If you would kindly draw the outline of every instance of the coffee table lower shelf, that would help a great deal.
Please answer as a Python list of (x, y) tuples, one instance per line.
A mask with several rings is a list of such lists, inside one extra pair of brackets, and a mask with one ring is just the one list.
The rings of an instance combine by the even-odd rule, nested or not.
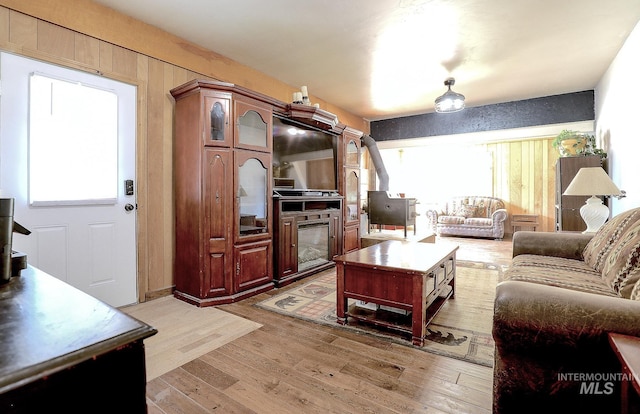
[[(411, 312), (404, 314), (384, 309), (373, 310), (352, 304), (345, 313), (345, 320), (343, 324), (346, 324), (346, 318), (350, 317), (356, 320), (366, 324), (384, 328), (407, 335), (410, 340), (413, 330), (412, 324), (413, 322), (413, 316)], [(438, 296), (426, 310), (425, 327), (429, 325), (446, 302), (452, 296), (453, 290), (451, 290), (444, 296)], [(414, 342), (417, 346), (419, 344)]]

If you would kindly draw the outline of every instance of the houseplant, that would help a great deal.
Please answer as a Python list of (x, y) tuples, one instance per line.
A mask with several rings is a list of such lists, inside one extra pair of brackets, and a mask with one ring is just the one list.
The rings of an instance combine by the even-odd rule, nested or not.
[(552, 142), (553, 147), (557, 149), (561, 157), (574, 156), (600, 155), (604, 159), (608, 155), (601, 149), (597, 148), (595, 138), (593, 135), (587, 134), (572, 130), (562, 130), (554, 139)]
[(561, 156), (576, 156), (579, 152), (585, 148), (587, 142), (585, 134), (580, 133), (572, 130), (562, 130), (555, 138), (552, 142), (553, 147), (557, 149)]
[(603, 160), (607, 157), (607, 153), (603, 149), (597, 148), (595, 136), (591, 135), (586, 135), (586, 144), (584, 148), (580, 151), (578, 151), (578, 154), (583, 155), (599, 155)]

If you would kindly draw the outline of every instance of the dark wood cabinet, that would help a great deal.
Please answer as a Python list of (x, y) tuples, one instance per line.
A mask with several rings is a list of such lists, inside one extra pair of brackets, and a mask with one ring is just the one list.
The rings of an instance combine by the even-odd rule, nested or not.
[(271, 175), (272, 103), (262, 101), (245, 90), (226, 83), (194, 80), (170, 91), (175, 99), (175, 214), (176, 220), (175, 275), (175, 297), (200, 306), (207, 306), (232, 302), (273, 288), (271, 212)]
[(106, 304), (35, 268), (29, 266), (3, 286), (0, 292), (0, 342), (2, 349), (0, 356), (0, 413), (38, 413), (53, 412), (76, 413), (146, 413), (146, 373), (144, 340), (157, 333), (156, 329)]
[(585, 231), (586, 225), (580, 214), (580, 209), (585, 203), (587, 196), (568, 196), (563, 194), (579, 170), (584, 167), (597, 167), (602, 166), (602, 160), (600, 156), (577, 156), (573, 157), (562, 157), (558, 159), (556, 164), (555, 219), (557, 231)]

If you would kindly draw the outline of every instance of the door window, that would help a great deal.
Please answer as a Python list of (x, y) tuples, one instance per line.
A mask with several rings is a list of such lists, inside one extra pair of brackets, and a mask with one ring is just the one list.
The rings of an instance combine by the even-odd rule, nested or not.
[(39, 74), (32, 74), (30, 78), (29, 107), (29, 199), (32, 206), (94, 204), (115, 204), (117, 200), (118, 182), (118, 99), (114, 92), (79, 83), (62, 80)]

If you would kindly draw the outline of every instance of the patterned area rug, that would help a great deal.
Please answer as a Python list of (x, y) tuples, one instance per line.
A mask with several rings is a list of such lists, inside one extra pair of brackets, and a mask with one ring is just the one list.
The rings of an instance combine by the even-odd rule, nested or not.
[[(341, 328), (353, 330), (433, 353), (464, 360), (481, 365), (493, 367), (494, 342), (491, 335), (493, 307), (496, 285), (503, 270), (498, 266), (485, 263), (468, 262), (457, 260), (456, 293), (455, 299), (449, 299), (427, 328), (428, 332), (423, 347), (417, 347), (412, 344), (410, 335), (384, 329), (350, 319), (348, 325), (339, 325), (336, 321), (336, 276), (335, 269), (330, 269), (313, 276), (306, 283), (292, 287), (285, 287), (277, 294), (255, 305), (259, 307), (293, 317)], [(349, 305), (357, 303), (349, 299)]]

